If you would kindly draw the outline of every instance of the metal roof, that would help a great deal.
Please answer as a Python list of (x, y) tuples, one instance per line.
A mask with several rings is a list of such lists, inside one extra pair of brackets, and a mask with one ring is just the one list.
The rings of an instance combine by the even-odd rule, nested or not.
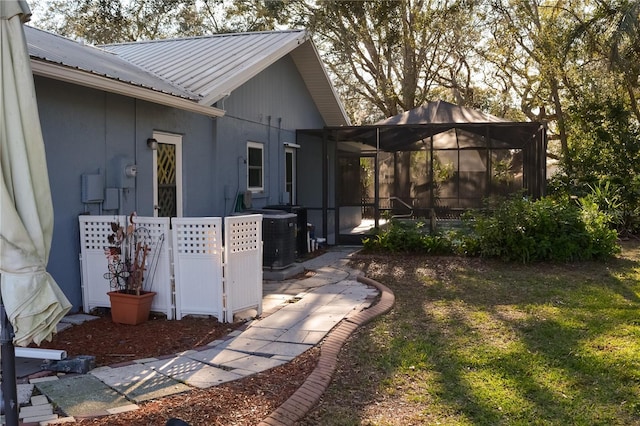
[(126, 83), (196, 101), (201, 99), (189, 91), (181, 88), (111, 53), (96, 47), (79, 43), (61, 36), (31, 27), (25, 26), (25, 33), (29, 54), (32, 59), (40, 60), (93, 74)]
[(200, 97), (199, 104), (212, 105), (278, 60), (287, 55), (291, 55), (317, 106), (327, 125), (334, 126), (349, 124), (347, 116), (330, 81), (314, 46), (305, 30), (289, 30), (264, 32), (223, 34), (186, 38), (125, 43), (101, 46), (105, 49), (136, 65), (164, 78), (176, 85)]
[(305, 30), (298, 30), (225, 34), (197, 37), (125, 43), (102, 46), (90, 46), (33, 27), (25, 26), (25, 34), (34, 74), (121, 94), (213, 116), (222, 116), (225, 112), (212, 106), (218, 101), (278, 60), (290, 53), (327, 126), (340, 126), (350, 124), (347, 115), (330, 81), (316, 49)]

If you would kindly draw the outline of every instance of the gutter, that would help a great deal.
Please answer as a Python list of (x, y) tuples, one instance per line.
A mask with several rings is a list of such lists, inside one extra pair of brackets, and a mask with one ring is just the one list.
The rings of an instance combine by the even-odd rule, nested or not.
[(31, 59), (31, 66), (33, 75), (41, 76), (78, 85), (134, 98), (187, 111), (212, 117), (221, 117), (225, 115), (225, 111), (218, 108), (201, 104), (196, 101), (147, 88), (139, 86), (71, 68)]

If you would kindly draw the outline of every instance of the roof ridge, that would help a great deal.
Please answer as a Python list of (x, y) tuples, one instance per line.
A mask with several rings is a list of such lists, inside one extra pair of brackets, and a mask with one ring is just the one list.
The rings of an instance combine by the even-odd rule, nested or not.
[(289, 29), (287, 30), (273, 30), (267, 31), (245, 32), (220, 33), (196, 36), (182, 37), (175, 37), (163, 39), (143, 40), (126, 42), (102, 44), (97, 46), (107, 46), (111, 47), (118, 46), (135, 45), (159, 43), (174, 42), (181, 42), (195, 40), (199, 40), (211, 38), (233, 37), (242, 36), (253, 36), (269, 34), (299, 33), (304, 34), (308, 33), (306, 29)]

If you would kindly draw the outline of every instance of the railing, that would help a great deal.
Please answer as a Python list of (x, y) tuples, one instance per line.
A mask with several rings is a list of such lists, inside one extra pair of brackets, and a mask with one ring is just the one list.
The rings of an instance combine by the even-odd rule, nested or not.
[[(255, 308), (260, 315), (262, 307), (262, 215), (249, 215), (224, 218), (224, 232), (221, 218), (167, 218), (135, 217), (137, 228), (148, 228), (152, 243), (148, 256), (145, 288), (157, 292), (151, 310), (166, 314), (168, 319), (179, 319), (189, 314), (215, 315), (219, 321), (231, 322), (235, 313), (245, 309)], [(107, 261), (104, 253), (112, 222), (126, 223), (127, 216), (79, 216), (80, 225), (83, 308), (86, 313), (97, 307), (109, 307), (109, 281), (103, 276), (107, 271)]]
[(397, 201), (404, 206), (409, 209), (409, 213), (405, 214), (395, 214), (391, 217), (393, 218), (409, 218), (413, 217), (413, 207), (405, 202), (401, 199), (397, 197), (389, 197), (390, 202), (391, 201)]

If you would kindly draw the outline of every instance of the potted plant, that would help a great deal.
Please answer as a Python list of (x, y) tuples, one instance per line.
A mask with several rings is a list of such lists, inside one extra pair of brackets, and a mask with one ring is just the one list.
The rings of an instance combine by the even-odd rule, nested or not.
[(112, 321), (119, 323), (137, 325), (147, 320), (149, 315), (153, 298), (156, 293), (145, 289), (144, 287), (148, 256), (151, 246), (151, 239), (146, 228), (137, 228), (134, 222), (135, 212), (128, 217), (128, 224), (124, 226), (117, 222), (111, 222), (112, 233), (108, 237), (108, 246), (104, 248), (108, 263), (108, 272), (103, 275), (109, 282), (112, 290), (107, 293), (110, 298)]

